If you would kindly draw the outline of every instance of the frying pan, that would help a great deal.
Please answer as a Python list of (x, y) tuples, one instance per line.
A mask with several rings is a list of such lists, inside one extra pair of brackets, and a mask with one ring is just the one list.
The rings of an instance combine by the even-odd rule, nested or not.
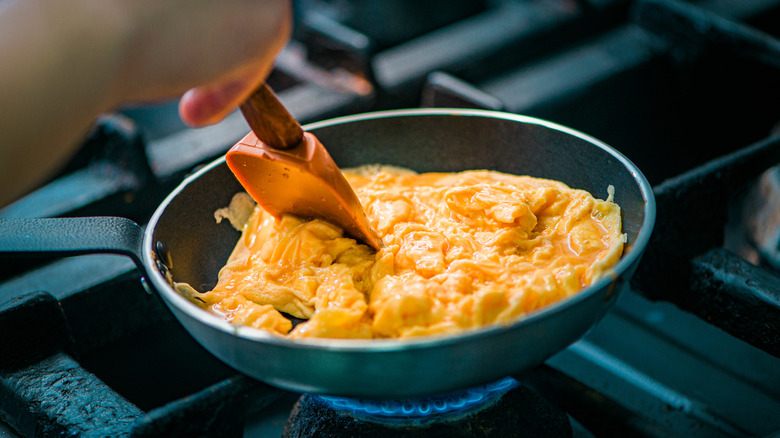
[(327, 145), (332, 156), (341, 168), (377, 163), (407, 167), (420, 172), (485, 169), (559, 180), (605, 200), (609, 184), (615, 186), (615, 201), (622, 207), (623, 231), (628, 237), (622, 258), (612, 271), (577, 295), (534, 312), (508, 325), (492, 326), (448, 336), (393, 340), (284, 339), (249, 327), (235, 326), (189, 302), (171, 286), (170, 281), (185, 282), (202, 291), (210, 290), (240, 235), (227, 221), (217, 224), (212, 213), (228, 204), (233, 195), (242, 189), (221, 157), (182, 182), (160, 205), (144, 229), (124, 218), (41, 219), (36, 222), (0, 221), (0, 249), (15, 254), (113, 252), (130, 255), (142, 271), (145, 284), (156, 291), (187, 331), (211, 353), (239, 371), (264, 382), (292, 391), (378, 398), (427, 395), (483, 384), (533, 367), (580, 338), (605, 314), (634, 272), (649, 239), (655, 219), (655, 203), (650, 185), (637, 167), (617, 151), (592, 137), (553, 123), (519, 115), (478, 110), (420, 109), (369, 113), (314, 123), (305, 127)]

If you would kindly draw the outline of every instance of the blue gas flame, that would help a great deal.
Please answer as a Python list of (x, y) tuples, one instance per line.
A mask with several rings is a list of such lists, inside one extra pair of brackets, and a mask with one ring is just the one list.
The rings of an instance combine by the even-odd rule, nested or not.
[(357, 417), (377, 421), (387, 421), (391, 422), (402, 421), (422, 421), (446, 417), (462, 415), (472, 412), (498, 399), (506, 393), (520, 384), (515, 379), (508, 377), (486, 385), (434, 396), (394, 400), (381, 400), (328, 396), (322, 395), (316, 396), (326, 404), (335, 409), (344, 411)]

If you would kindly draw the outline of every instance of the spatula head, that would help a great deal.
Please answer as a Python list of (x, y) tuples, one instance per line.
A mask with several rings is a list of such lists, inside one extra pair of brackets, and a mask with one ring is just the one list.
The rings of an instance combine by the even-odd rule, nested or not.
[(246, 190), (263, 209), (278, 218), (287, 213), (306, 218), (318, 218), (330, 221), (343, 227), (346, 233), (378, 250), (383, 247), (383, 243), (369, 222), (355, 193), (326, 150), (315, 136), (304, 132), (303, 140), (294, 148), (283, 150), (275, 149), (264, 144), (251, 132), (232, 147), (226, 155), (227, 164)]

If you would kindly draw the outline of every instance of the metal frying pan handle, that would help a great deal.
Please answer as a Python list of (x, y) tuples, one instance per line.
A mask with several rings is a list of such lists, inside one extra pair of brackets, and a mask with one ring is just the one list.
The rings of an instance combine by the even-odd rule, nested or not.
[(130, 219), (119, 217), (78, 217), (70, 218), (0, 219), (0, 258), (59, 256), (68, 256), (99, 253), (120, 254), (130, 257), (145, 277), (147, 273), (142, 261), (142, 252), (143, 232), (140, 226)]
[(240, 107), (241, 111), (252, 130), (259, 139), (269, 146), (275, 149), (290, 149), (298, 145), (303, 139), (303, 130), (300, 125), (281, 103), (267, 84), (263, 83), (255, 91)]

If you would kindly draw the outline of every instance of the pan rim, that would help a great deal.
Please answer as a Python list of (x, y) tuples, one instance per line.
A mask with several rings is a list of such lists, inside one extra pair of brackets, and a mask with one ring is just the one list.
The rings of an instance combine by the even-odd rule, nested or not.
[(420, 116), (462, 116), (501, 119), (542, 126), (574, 136), (600, 148), (621, 162), (637, 184), (644, 200), (644, 215), (640, 231), (632, 243), (634, 250), (622, 256), (618, 263), (597, 281), (575, 295), (531, 312), (507, 324), (494, 324), (443, 335), (434, 335), (411, 338), (372, 339), (286, 338), (255, 328), (234, 325), (192, 303), (170, 286), (163, 276), (154, 266), (153, 234), (159, 220), (167, 207), (185, 187), (206, 173), (225, 162), (225, 156), (217, 158), (183, 180), (160, 204), (150, 219), (144, 232), (143, 247), (143, 261), (146, 266), (151, 281), (166, 303), (201, 323), (225, 333), (250, 341), (260, 342), (282, 348), (295, 349), (312, 349), (361, 353), (378, 352), (390, 352), (434, 348), (446, 345), (496, 336), (512, 331), (519, 327), (533, 324), (568, 307), (574, 306), (613, 282), (640, 258), (651, 237), (655, 221), (656, 207), (652, 187), (637, 166), (616, 149), (589, 135), (557, 123), (534, 117), (497, 111), (450, 108), (414, 108), (370, 112), (329, 119), (304, 125), (305, 131), (352, 122), (382, 118)]

